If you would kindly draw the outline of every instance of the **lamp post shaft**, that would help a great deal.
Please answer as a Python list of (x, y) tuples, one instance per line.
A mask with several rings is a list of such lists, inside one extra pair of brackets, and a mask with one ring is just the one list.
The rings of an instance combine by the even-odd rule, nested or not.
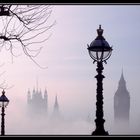
[(104, 116), (103, 111), (103, 82), (102, 84), (103, 78), (105, 78), (103, 74), (102, 76), (102, 72), (104, 68), (103, 66), (103, 62), (101, 61), (98, 62), (97, 60), (97, 70), (96, 68), (97, 73), (99, 74), (94, 77), (97, 79), (97, 91), (96, 100), (97, 98), (96, 107), (96, 117), (95, 121), (96, 127), (95, 131), (92, 132), (92, 135), (109, 135), (108, 132), (107, 133), (104, 129), (104, 124), (105, 120), (103, 118), (103, 114)]
[(4, 136), (5, 134), (5, 123), (4, 125), (5, 121), (4, 119), (5, 113), (4, 114), (5, 110), (5, 109), (6, 108), (2, 107), (2, 112), (1, 117), (2, 115), (1, 122), (1, 135)]

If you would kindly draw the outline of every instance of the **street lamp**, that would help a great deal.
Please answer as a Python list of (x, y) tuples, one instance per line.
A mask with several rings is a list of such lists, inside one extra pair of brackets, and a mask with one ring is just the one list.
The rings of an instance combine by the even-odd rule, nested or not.
[(5, 113), (5, 108), (6, 108), (9, 102), (9, 99), (5, 96), (5, 92), (3, 89), (2, 94), (0, 98), (0, 107), (2, 107), (2, 111), (1, 116), (2, 116), (1, 121), (1, 135), (4, 136), (5, 134), (5, 122), (4, 118), (5, 114), (4, 111)]
[(96, 107), (96, 120), (95, 118), (96, 127), (95, 131), (92, 132), (92, 135), (110, 135), (104, 129), (104, 124), (105, 120), (103, 118), (103, 95), (102, 91), (103, 89), (103, 85), (102, 80), (103, 82), (104, 75), (102, 75), (102, 70), (104, 69), (103, 64), (103, 62), (107, 63), (106, 60), (110, 57), (112, 52), (112, 48), (105, 39), (102, 35), (103, 33), (103, 29), (101, 29), (101, 25), (99, 25), (99, 29), (97, 29), (97, 33), (98, 35), (95, 40), (92, 41), (89, 47), (89, 44), (87, 48), (90, 56), (94, 61), (93, 63), (97, 62), (97, 70), (96, 68), (97, 73), (99, 74), (94, 77), (97, 79), (97, 90), (96, 100), (97, 98)]

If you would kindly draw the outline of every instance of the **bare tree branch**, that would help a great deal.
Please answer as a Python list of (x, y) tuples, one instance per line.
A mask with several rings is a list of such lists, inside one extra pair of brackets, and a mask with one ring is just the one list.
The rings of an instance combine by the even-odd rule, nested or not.
[(48, 5), (0, 5), (0, 27), (1, 25), (0, 32), (0, 51), (6, 45), (8, 49), (13, 56), (17, 56), (13, 53), (13, 51), (15, 48), (15, 44), (21, 47), (25, 55), (26, 55), (35, 63), (40, 67), (41, 67), (33, 58), (37, 56), (40, 52), (42, 49), (42, 47), (35, 48), (38, 46), (34, 46), (34, 49), (30, 49), (30, 46), (36, 43), (42, 43), (46, 41), (50, 36), (46, 33), (56, 24), (55, 20), (54, 22), (50, 22), (49, 20), (52, 13), (52, 6)]
[[(9, 89), (13, 87), (15, 85), (8, 86), (8, 84), (6, 84), (6, 80), (3, 80), (0, 84), (0, 89), (4, 89), (2, 90), (7, 89)], [(3, 76), (6, 71), (2, 71), (4, 72), (0, 73), (0, 77)], [(1, 68), (4, 64), (3, 62), (0, 66)]]

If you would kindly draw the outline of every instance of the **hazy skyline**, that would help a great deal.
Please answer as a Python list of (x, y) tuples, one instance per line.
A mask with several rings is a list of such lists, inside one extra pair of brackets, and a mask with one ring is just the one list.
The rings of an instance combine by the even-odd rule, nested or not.
[(47, 88), (50, 107), (48, 108), (52, 108), (55, 96), (57, 94), (62, 112), (65, 112), (66, 117), (73, 117), (78, 116), (82, 118), (88, 116), (88, 113), (93, 112), (93, 116), (95, 114), (96, 92), (96, 79), (93, 77), (97, 74), (96, 69), (96, 63), (94, 64), (88, 53), (87, 44), (89, 44), (96, 38), (97, 34), (96, 30), (99, 26), (100, 23), (104, 31), (103, 35), (108, 42), (113, 48), (112, 56), (110, 58), (104, 66), (103, 76), (107, 77), (103, 80), (104, 112), (105, 124), (108, 131), (110, 130), (109, 125), (113, 123), (114, 116), (113, 107), (113, 97), (117, 89), (122, 69), (123, 67), (124, 76), (128, 90), (130, 93), (131, 102), (130, 109), (130, 121), (133, 122), (140, 119), (140, 111), (135, 109), (139, 107), (140, 91), (139, 81), (140, 81), (139, 75), (140, 67), (140, 54), (139, 56), (140, 49), (139, 45), (140, 39), (139, 40), (140, 32), (140, 5), (68, 5), (53, 5), (53, 11), (50, 20), (56, 20), (56, 24), (48, 33), (53, 33), (49, 40), (41, 44), (34, 44), (37, 45), (44, 46), (39, 56), (35, 59), (40, 65), (49, 67), (46, 69), (41, 69), (32, 62), (29, 58), (24, 55), (14, 58), (13, 64), (11, 61), (10, 53), (4, 50), (0, 51), (0, 63), (5, 63), (5, 65), (1, 67), (1, 72), (6, 71), (1, 77), (1, 81), (6, 80), (6, 82), (9, 86), (14, 85), (14, 87), (6, 91), (6, 96), (9, 98), (10, 102), (6, 110), (6, 119), (7, 125), (13, 122), (11, 118), (18, 118), (23, 117), (19, 113), (26, 105), (26, 100), (28, 88), (33, 89), (36, 85), (36, 79), (38, 76), (39, 88), (43, 89)]

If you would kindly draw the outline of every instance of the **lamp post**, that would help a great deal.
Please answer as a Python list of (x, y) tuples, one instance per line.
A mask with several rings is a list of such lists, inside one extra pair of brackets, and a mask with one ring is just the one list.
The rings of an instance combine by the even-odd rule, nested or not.
[(5, 134), (5, 118), (4, 120), (5, 113), (5, 109), (7, 106), (9, 102), (9, 99), (5, 96), (5, 92), (3, 89), (2, 94), (0, 98), (0, 106), (2, 109), (1, 117), (2, 115), (1, 122), (1, 136), (4, 136)]
[(93, 63), (97, 62), (97, 68), (96, 70), (98, 74), (94, 77), (97, 79), (97, 90), (96, 100), (97, 98), (96, 105), (96, 117), (95, 121), (96, 127), (95, 131), (92, 132), (92, 135), (110, 135), (104, 129), (104, 124), (105, 120), (103, 118), (103, 91), (103, 85), (102, 80), (103, 82), (104, 75), (102, 75), (102, 72), (104, 68), (103, 66), (103, 62), (107, 63), (106, 62), (106, 60), (110, 57), (112, 52), (112, 48), (105, 39), (102, 35), (103, 33), (103, 29), (101, 29), (101, 25), (99, 25), (99, 29), (97, 29), (97, 33), (98, 35), (95, 40), (92, 41), (90, 45), (88, 45), (88, 49), (87, 47), (90, 56), (94, 61)]

